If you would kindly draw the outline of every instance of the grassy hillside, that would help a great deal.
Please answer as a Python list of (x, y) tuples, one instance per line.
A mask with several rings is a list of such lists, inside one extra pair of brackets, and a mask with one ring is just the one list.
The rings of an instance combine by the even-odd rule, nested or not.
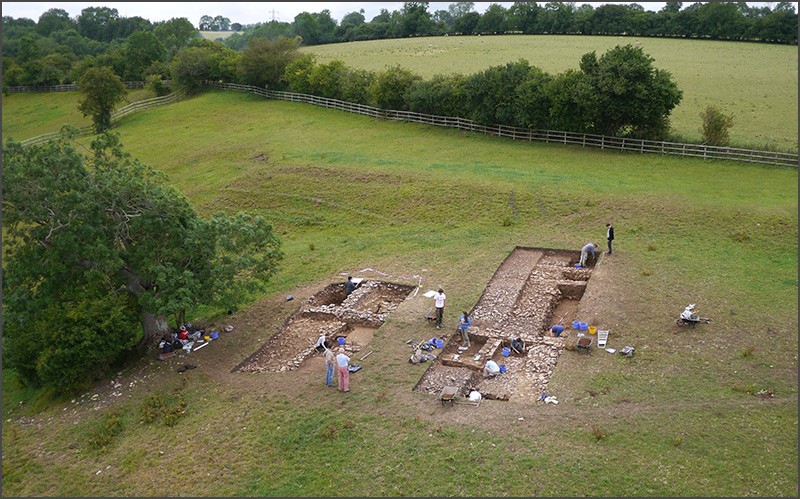
[[(91, 117), (83, 117), (77, 106), (82, 95), (77, 91), (69, 92), (37, 93), (18, 93), (2, 96), (2, 136), (4, 141), (12, 138), (18, 141), (35, 136), (58, 131), (63, 125), (67, 124), (79, 127), (91, 124)], [(143, 89), (129, 90), (125, 101), (121, 102), (118, 107), (123, 107), (129, 103), (154, 97), (150, 91)]]
[[(267, 295), (228, 320), (236, 331), (185, 360), (200, 367), (184, 374), (174, 372), (180, 364), (143, 360), (82, 397), (48, 400), (16, 386), (12, 373), (3, 371), (3, 484), (6, 495), (467, 496), (776, 496), (797, 494), (797, 476), (797, 169), (631, 154), (513, 141), (405, 123), (385, 122), (316, 107), (229, 92), (210, 92), (125, 118), (118, 129), (128, 152), (164, 171), (200, 211), (250, 209), (267, 215), (283, 241), (286, 258)], [(291, 373), (231, 374), (230, 369), (265, 342), (302, 300), (345, 273), (371, 268), (413, 284), (422, 275), (422, 291), (442, 285), (448, 294), (447, 327), (455, 326), (456, 312), (474, 305), (497, 266), (516, 245), (578, 250), (588, 240), (603, 242), (605, 221), (615, 222), (615, 254), (600, 261), (578, 312), (612, 329), (611, 346), (634, 345), (637, 353), (629, 359), (599, 351), (590, 356), (562, 353), (548, 389), (562, 402), (558, 406), (486, 401), (479, 407), (442, 407), (434, 397), (410, 391), (428, 366), (408, 364), (407, 339), (429, 338), (432, 330), (422, 318), (431, 303), (420, 296), (408, 299), (376, 334), (349, 396), (325, 388), (320, 358)], [(674, 318), (690, 301), (714, 321), (691, 330), (674, 326)], [(176, 407), (175, 426), (141, 421), (147, 411), (166, 414)]]
[(693, 140), (699, 140), (701, 120), (699, 114), (708, 105), (715, 105), (725, 113), (735, 115), (735, 123), (731, 130), (731, 139), (734, 144), (746, 147), (775, 147), (784, 150), (797, 150), (798, 124), (798, 52), (796, 46), (690, 40), (624, 37), (553, 36), (508, 35), (504, 36), (435, 37), (357, 42), (306, 47), (301, 50), (317, 54), (321, 62), (340, 59), (353, 67), (376, 71), (398, 64), (428, 78), (438, 73), (474, 73), (523, 58), (552, 75), (571, 68), (577, 69), (582, 55), (595, 50), (599, 55), (619, 44), (638, 44), (652, 57), (657, 68), (668, 70), (684, 93), (683, 101), (672, 113), (672, 125), (679, 134)]

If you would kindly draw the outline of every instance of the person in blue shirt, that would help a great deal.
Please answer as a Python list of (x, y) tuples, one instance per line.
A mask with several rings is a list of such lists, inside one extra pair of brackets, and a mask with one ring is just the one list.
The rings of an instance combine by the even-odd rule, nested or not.
[(461, 334), (462, 338), (463, 346), (468, 347), (470, 346), (470, 341), (469, 336), (468, 329), (471, 324), (471, 320), (469, 316), (467, 311), (463, 311), (462, 315), (459, 319), (459, 327)]

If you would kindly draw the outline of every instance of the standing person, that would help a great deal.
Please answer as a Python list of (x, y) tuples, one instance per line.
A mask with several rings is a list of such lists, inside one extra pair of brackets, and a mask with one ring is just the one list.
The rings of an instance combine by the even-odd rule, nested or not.
[(333, 381), (334, 368), (336, 363), (335, 355), (331, 349), (326, 346), (324, 354), (325, 361), (326, 367), (326, 385), (330, 387), (334, 386)]
[(580, 263), (581, 267), (586, 267), (587, 261), (587, 257), (591, 254), (592, 258), (596, 257), (595, 256), (595, 251), (598, 246), (596, 243), (589, 242), (583, 247), (581, 251)]
[(436, 312), (436, 328), (441, 329), (442, 322), (443, 318), (443, 313), (445, 306), (446, 300), (446, 296), (444, 293), (442, 288), (439, 288), (437, 294), (434, 295), (435, 306)]
[(345, 292), (346, 296), (348, 296), (354, 291), (356, 287), (356, 282), (355, 284), (352, 280), (352, 276), (348, 276), (347, 280), (345, 284)]
[(471, 320), (468, 315), (467, 311), (463, 311), (462, 315), (459, 319), (459, 326), (462, 338), (463, 346), (469, 348), (470, 344), (468, 329), (471, 324)]
[(338, 391), (349, 392), (349, 364), (350, 358), (346, 355), (343, 347), (340, 347), (336, 356), (336, 360), (338, 367)]
[(606, 225), (607, 231), (607, 238), (608, 250), (607, 254), (612, 254), (612, 242), (614, 239), (614, 229), (611, 223), (607, 223)]

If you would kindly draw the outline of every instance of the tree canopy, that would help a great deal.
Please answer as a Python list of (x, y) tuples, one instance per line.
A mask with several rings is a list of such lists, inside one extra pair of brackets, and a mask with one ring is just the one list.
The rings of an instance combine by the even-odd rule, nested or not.
[(284, 72), (287, 66), (300, 56), (299, 50), (300, 38), (292, 38), (280, 37), (276, 40), (258, 39), (250, 39), (247, 47), (242, 53), (238, 70), (240, 79), (243, 83), (273, 89), (281, 89), (285, 87)]
[[(280, 243), (264, 217), (242, 212), (231, 215), (218, 212), (208, 219), (200, 217), (182, 194), (167, 184), (164, 174), (132, 158), (124, 151), (117, 135), (105, 133), (92, 142), (88, 158), (74, 149), (65, 133), (60, 139), (38, 146), (23, 146), (10, 140), (4, 148), (4, 181), (2, 185), (5, 241), (3, 292), (4, 360), (29, 382), (59, 385), (57, 370), (69, 368), (69, 380), (72, 385), (135, 345), (148, 345), (167, 330), (167, 315), (182, 321), (185, 311), (201, 304), (233, 310), (251, 293), (262, 290), (282, 257)], [(142, 327), (131, 327), (136, 320)]]
[[(300, 37), (301, 45), (309, 45), (402, 37), (517, 33), (689, 38), (696, 39), (735, 40), (790, 44), (797, 44), (798, 22), (796, 3), (779, 2), (764, 6), (749, 5), (745, 2), (668, 2), (659, 12), (646, 10), (639, 4), (577, 5), (569, 2), (514, 2), (508, 9), (498, 4), (490, 4), (483, 13), (475, 12), (473, 2), (456, 2), (431, 14), (429, 2), (404, 2), (401, 9), (392, 11), (384, 9), (368, 21), (361, 10), (345, 14), (338, 23), (327, 9), (317, 12), (301, 12), (291, 22), (271, 21), (242, 25), (222, 16), (202, 16), (198, 27), (203, 30), (222, 31), (234, 28), (237, 32), (218, 43), (237, 52), (245, 50), (250, 39), (262, 38), (274, 41), (281, 37)], [(154, 53), (152, 43), (141, 37), (142, 32), (154, 34), (166, 51), (158, 70), (148, 71), (144, 74), (159, 72), (170, 79), (169, 67), (180, 50), (188, 46), (191, 39), (199, 36), (198, 30), (185, 17), (152, 23), (140, 17), (120, 17), (117, 9), (106, 7), (88, 7), (72, 20), (63, 9), (53, 8), (42, 14), (38, 21), (3, 16), (2, 44), (3, 62), (3, 86), (64, 84), (75, 82), (89, 66), (108, 65), (122, 78), (144, 78), (126, 61), (129, 51)], [(139, 41), (147, 41), (149, 48), (139, 51), (136, 45)], [(57, 57), (57, 65), (45, 57)]]
[(87, 70), (79, 80), (81, 95), (79, 102), (79, 109), (84, 116), (91, 116), (95, 128), (98, 133), (109, 129), (111, 125), (111, 112), (118, 103), (124, 99), (127, 91), (119, 76), (109, 67), (95, 67)]

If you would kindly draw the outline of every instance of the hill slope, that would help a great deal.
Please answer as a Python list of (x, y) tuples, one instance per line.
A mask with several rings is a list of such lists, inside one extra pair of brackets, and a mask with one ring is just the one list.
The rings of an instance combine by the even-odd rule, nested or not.
[[(145, 358), (82, 396), (41, 406), (4, 371), (3, 482), (6, 495), (227, 495), (238, 496), (431, 495), (594, 496), (793, 495), (797, 489), (797, 170), (516, 142), (405, 123), (384, 122), (326, 109), (229, 92), (211, 92), (123, 119), (118, 129), (128, 152), (164, 171), (200, 211), (251, 209), (266, 214), (284, 242), (286, 258), (267, 295), (232, 317), (196, 316), (197, 322), (212, 327), (235, 325), (234, 331), (189, 357), (162, 362)], [(637, 348), (631, 359), (597, 350), (587, 357), (563, 351), (548, 388), (560, 400), (559, 406), (485, 401), (479, 406), (443, 407), (434, 397), (411, 391), (428, 365), (409, 365), (407, 339), (423, 340), (435, 333), (423, 318), (432, 304), (421, 293), (441, 285), (447, 292), (446, 330), (454, 329), (456, 313), (473, 307), (500, 263), (516, 245), (576, 250), (590, 239), (602, 243), (607, 220), (617, 227), (614, 256), (602, 258), (579, 306), (580, 316), (612, 331), (608, 346)], [(302, 301), (328, 284), (343, 281), (342, 272), (422, 286), (420, 293), (406, 300), (377, 332), (347, 395), (325, 387), (321, 357), (312, 357), (295, 372), (236, 374), (230, 370), (269, 339)], [(673, 320), (689, 301), (714, 321), (691, 330), (676, 327)], [(176, 373), (183, 362), (198, 365), (196, 370)]]

